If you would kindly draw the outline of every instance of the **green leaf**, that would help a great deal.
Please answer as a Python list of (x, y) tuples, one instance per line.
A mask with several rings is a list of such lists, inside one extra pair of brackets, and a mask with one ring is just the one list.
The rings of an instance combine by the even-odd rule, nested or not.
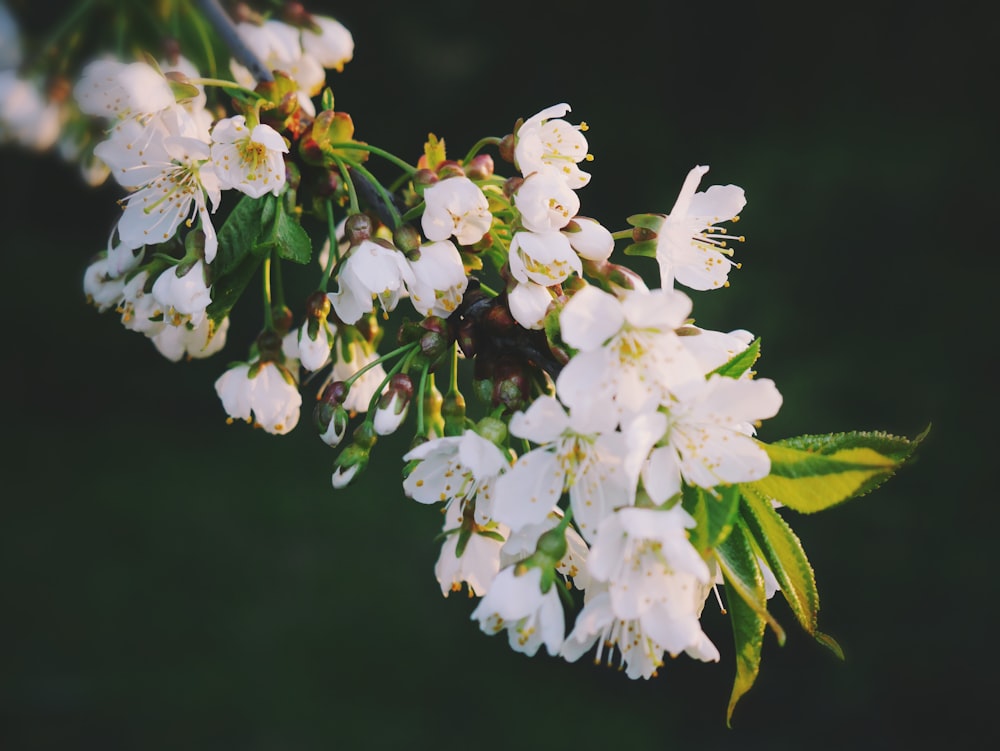
[[(736, 665), (736, 674), (727, 710), (726, 723), (730, 728), (733, 712), (740, 698), (748, 692), (754, 683), (759, 671), (765, 626), (769, 622), (773, 628), (777, 625), (766, 611), (764, 581), (751, 545), (742, 528), (738, 523), (724, 542), (715, 552), (727, 589), (728, 612), (731, 620), (734, 638)], [(778, 626), (779, 643), (784, 643), (784, 634)]]
[(823, 435), (806, 435), (769, 444), (761, 444), (771, 459), (771, 473), (760, 481), (742, 484), (743, 492), (764, 500), (775, 499), (784, 505), (804, 513), (813, 513), (869, 492), (891, 477), (902, 463), (908, 459), (927, 433), (926, 429), (915, 439), (902, 438), (879, 432), (857, 432)]
[(819, 598), (813, 571), (799, 540), (790, 527), (769, 502), (753, 496), (744, 496), (740, 511), (740, 517), (748, 532), (779, 583), (781, 593), (805, 631), (830, 649), (842, 659), (844, 655), (834, 639), (818, 631), (817, 622), (819, 607)]
[(740, 377), (750, 369), (760, 356), (760, 338), (758, 337), (752, 341), (746, 349), (735, 355), (728, 361), (709, 373), (706, 377), (716, 374), (735, 379)]
[(268, 204), (267, 199), (257, 199), (244, 195), (230, 213), (218, 234), (218, 249), (216, 257), (211, 266), (216, 281), (241, 265), (247, 256), (252, 253), (260, 241), (263, 232), (262, 215)]
[(731, 531), (738, 512), (740, 493), (737, 486), (720, 486), (711, 490), (684, 485), (683, 489), (682, 504), (685, 510), (693, 516), (697, 522), (696, 528), (691, 531), (691, 544), (705, 555), (724, 541)]
[(276, 200), (276, 215), (273, 227), (273, 232), (270, 238), (270, 243), (276, 247), (278, 257), (287, 260), (301, 264), (308, 264), (312, 256), (312, 242), (309, 236), (296, 219), (286, 213), (283, 200)]
[(212, 301), (206, 311), (211, 320), (217, 324), (227, 317), (252, 278), (264, 257), (247, 253), (238, 268), (232, 270), (220, 279), (215, 280), (212, 287)]

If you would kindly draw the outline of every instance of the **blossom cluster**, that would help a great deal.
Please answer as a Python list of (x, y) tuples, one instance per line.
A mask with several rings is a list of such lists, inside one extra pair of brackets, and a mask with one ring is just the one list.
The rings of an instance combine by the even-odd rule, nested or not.
[[(782, 407), (776, 383), (756, 375), (761, 341), (744, 328), (718, 332), (696, 325), (691, 294), (727, 287), (740, 235), (731, 233), (747, 200), (737, 185), (700, 186), (710, 168), (697, 164), (686, 175), (671, 208), (627, 217), (627, 227), (614, 229), (580, 210), (591, 154), (586, 125), (570, 121), (571, 105), (559, 102), (515, 123), (506, 135), (484, 137), (457, 159), (433, 133), (414, 161), (356, 139), (352, 115), (337, 109), (325, 76), (353, 59), (353, 37), (340, 23), (288, 2), (279, 17), (248, 9), (216, 29), (225, 43), (248, 51), (229, 59), (230, 80), (204, 76), (177, 38), (162, 59), (103, 56), (78, 62), (76, 77), (55, 96), (21, 73), (17, 54), (0, 74), (0, 137), (40, 151), (62, 140), (91, 185), (111, 177), (123, 192), (120, 212), (82, 282), (88, 301), (101, 312), (113, 311), (172, 361), (213, 356), (225, 348), (232, 311), (250, 289), (262, 289), (262, 327), (243, 358), (222, 369), (214, 384), (225, 417), (283, 436), (300, 423), (304, 390), (313, 388), (312, 423), (319, 438), (335, 450), (330, 481), (336, 490), (361, 481), (382, 436), (409, 430), (400, 492), (419, 503), (441, 508), (443, 525), (434, 573), (444, 596), (464, 588), (477, 602), (470, 615), (487, 634), (504, 633), (514, 651), (577, 660), (587, 653), (637, 679), (654, 676), (670, 655), (718, 662), (721, 652), (702, 626), (704, 604), (713, 595), (734, 604), (734, 637), (742, 654), (730, 709), (754, 679), (765, 624), (784, 636), (767, 609), (767, 599), (782, 591), (805, 630), (836, 651), (836, 642), (816, 629), (817, 601), (808, 561), (779, 509), (817, 510), (869, 490), (890, 475), (917, 443), (881, 434), (806, 436), (771, 446), (756, 431)], [(314, 291), (303, 300), (285, 300), (282, 267), (309, 273)], [(657, 285), (621, 262), (623, 256), (652, 258)], [(365, 165), (381, 157), (402, 174), (386, 186)], [(399, 322), (393, 343), (385, 344), (385, 321)], [(471, 411), (462, 388), (477, 399)]]

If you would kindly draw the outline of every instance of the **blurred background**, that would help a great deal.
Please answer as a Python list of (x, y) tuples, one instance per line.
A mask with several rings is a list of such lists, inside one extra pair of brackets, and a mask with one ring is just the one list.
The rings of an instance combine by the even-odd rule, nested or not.
[[(698, 324), (719, 330), (746, 328), (763, 339), (758, 374), (774, 379), (785, 397), (782, 411), (760, 429), (762, 439), (869, 428), (911, 437), (933, 424), (917, 458), (875, 493), (812, 516), (785, 514), (814, 565), (821, 601), (820, 626), (845, 648), (842, 663), (802, 632), (779, 597), (771, 602), (789, 637), (782, 647), (767, 633), (759, 679), (724, 726), (734, 667), (729, 623), (710, 600), (703, 626), (723, 654), (717, 665), (677, 658), (648, 683), (602, 667), (520, 655), (468, 619), (475, 604), (463, 595), (443, 598), (433, 575), (440, 515), (403, 497), (397, 469), (402, 442), (379, 442), (372, 469), (355, 488), (334, 493), (328, 477), (336, 453), (317, 439), (306, 408), (297, 430), (281, 438), (227, 423), (212, 385), (230, 360), (243, 359), (254, 331), (252, 304), (241, 305), (249, 329), (232, 331), (224, 352), (208, 360), (173, 364), (111, 314), (100, 314), (84, 302), (81, 274), (117, 217), (115, 186), (91, 189), (59, 158), (2, 147), (3, 295), (4, 488), (0, 524), (0, 748), (22, 749), (600, 748), (816, 749), (905, 747), (909, 743), (986, 740), (996, 697), (996, 587), (991, 565), (997, 504), (987, 475), (996, 416), (992, 359), (997, 261), (989, 235), (997, 204), (991, 28), (970, 3), (825, 5), (619, 2), (583, 7), (430, 1), (419, 3), (307, 3), (308, 9), (337, 17), (354, 34), (356, 54), (343, 73), (329, 74), (338, 109), (352, 114), (358, 138), (415, 160), (428, 133), (442, 137), (457, 157), (482, 136), (508, 134), (516, 119), (562, 101), (572, 105), (569, 121), (589, 124), (592, 182), (580, 191), (581, 211), (618, 230), (633, 212), (668, 211), (690, 167), (710, 165), (702, 185), (736, 183), (747, 191), (738, 261), (728, 290), (692, 294)], [(76, 3), (11, 3), (26, 32), (41, 34)], [(643, 273), (656, 272), (651, 258), (623, 261)]]

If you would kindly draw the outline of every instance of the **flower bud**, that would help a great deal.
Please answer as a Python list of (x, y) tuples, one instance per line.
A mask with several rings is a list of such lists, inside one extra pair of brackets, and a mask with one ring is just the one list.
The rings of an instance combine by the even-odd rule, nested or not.
[(366, 420), (359, 425), (355, 430), (352, 437), (354, 444), (363, 448), (367, 451), (371, 449), (375, 444), (377, 440), (377, 435), (371, 422)]
[(438, 182), (440, 179), (435, 172), (427, 168), (420, 168), (412, 175), (412, 181), (414, 189), (417, 193), (422, 193), (423, 189)]
[(436, 173), (440, 179), (445, 179), (450, 177), (465, 176), (465, 171), (458, 161), (452, 160), (446, 160), (439, 163), (436, 168)]
[(340, 404), (332, 404), (321, 400), (315, 407), (313, 414), (314, 423), (323, 441), (332, 447), (338, 446), (344, 438), (349, 422), (349, 415), (346, 409)]
[(512, 176), (505, 181), (502, 188), (504, 196), (508, 198), (512, 197), (524, 182), (524, 178), (519, 176)]
[(349, 244), (353, 246), (361, 243), (362, 241), (370, 239), (375, 230), (375, 226), (371, 217), (365, 213), (351, 214), (345, 222), (345, 237)]
[(388, 386), (380, 398), (373, 420), (375, 433), (379, 435), (388, 435), (396, 431), (406, 417), (413, 392), (413, 384), (410, 376), (404, 373), (397, 373), (392, 377)]
[(331, 481), (334, 488), (339, 489), (346, 487), (360, 474), (365, 470), (370, 458), (370, 449), (362, 447), (355, 443), (351, 443), (342, 450), (335, 461)]
[(451, 390), (444, 398), (442, 406), (442, 415), (444, 419), (444, 436), (450, 436), (461, 435), (466, 429), (466, 403), (463, 394), (456, 390)]
[(308, 318), (320, 320), (326, 319), (329, 315), (331, 308), (331, 303), (327, 293), (321, 290), (316, 290), (306, 299), (306, 314)]
[(396, 248), (405, 254), (412, 260), (416, 259), (410, 258), (410, 254), (419, 250), (421, 239), (420, 233), (410, 224), (404, 224), (397, 227), (392, 234), (393, 242)]
[(502, 447), (507, 438), (508, 432), (506, 424), (502, 421), (496, 418), (490, 416), (486, 416), (479, 421), (475, 427), (475, 432), (481, 436), (491, 441), (498, 446)]
[(535, 555), (545, 557), (551, 562), (550, 565), (554, 566), (566, 555), (567, 547), (565, 536), (565, 530), (562, 525), (556, 527), (547, 531), (541, 535), (536, 545), (536, 551)]
[(507, 134), (502, 138), (498, 148), (499, 156), (505, 161), (514, 164), (515, 160), (514, 155), (515, 151), (516, 139), (513, 134)]
[(478, 154), (464, 166), (464, 172), (466, 176), (473, 180), (483, 180), (488, 178), (494, 174), (494, 163), (492, 157), (488, 154)]
[(492, 404), (497, 405), (503, 404), (510, 410), (514, 411), (525, 408), (528, 403), (530, 384), (525, 368), (519, 363), (507, 360), (497, 362), (494, 371), (494, 385), (492, 397)]
[(432, 385), (426, 389), (424, 401), (424, 417), (426, 434), (438, 437), (444, 436), (444, 421), (441, 412), (443, 401), (443, 396), (436, 386)]

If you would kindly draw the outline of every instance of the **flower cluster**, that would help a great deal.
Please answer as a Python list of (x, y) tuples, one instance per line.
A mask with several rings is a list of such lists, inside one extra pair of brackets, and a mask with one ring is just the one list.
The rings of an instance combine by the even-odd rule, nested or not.
[[(712, 331), (696, 324), (690, 292), (728, 287), (738, 236), (731, 229), (746, 205), (744, 190), (734, 185), (701, 186), (709, 167), (693, 166), (669, 211), (633, 214), (615, 229), (582, 212), (581, 191), (590, 183), (587, 126), (572, 121), (566, 102), (516, 120), (507, 134), (482, 138), (457, 159), (435, 135), (409, 160), (357, 139), (352, 115), (335, 107), (326, 71), (341, 71), (354, 54), (352, 36), (341, 24), (290, 1), (277, 16), (241, 6), (238, 17), (212, 21), (220, 40), (234, 50), (227, 79), (202, 76), (195, 33), (172, 41), (163, 59), (103, 56), (63, 62), (77, 72), (60, 100), (45, 96), (13, 59), (0, 75), (0, 135), (39, 150), (65, 138), (89, 146), (67, 150), (95, 184), (108, 174), (122, 190), (121, 212), (83, 278), (87, 299), (100, 311), (116, 311), (126, 328), (145, 334), (170, 361), (210, 357), (224, 348), (232, 312), (252, 288), (262, 290), (261, 328), (242, 359), (222, 368), (214, 384), (225, 416), (282, 436), (297, 427), (308, 387), (313, 428), (334, 453), (330, 480), (336, 490), (362, 481), (382, 436), (407, 431), (401, 494), (442, 511), (443, 525), (434, 573), (444, 596), (463, 589), (477, 601), (469, 616), (488, 634), (504, 632), (513, 650), (575, 661), (587, 653), (637, 679), (656, 675), (670, 655), (718, 662), (721, 652), (701, 621), (708, 598), (726, 599), (739, 659), (729, 713), (756, 677), (765, 627), (784, 639), (784, 631), (768, 611), (768, 600), (780, 591), (805, 631), (837, 652), (837, 642), (817, 629), (818, 599), (808, 560), (783, 511), (814, 512), (869, 491), (893, 474), (920, 442), (876, 432), (805, 436), (766, 443), (757, 431), (783, 404), (777, 384), (756, 374), (761, 340), (746, 330)], [(286, 300), (283, 278), (294, 271), (308, 276), (312, 292), (302, 300)], [(651, 259), (658, 286), (622, 262), (622, 256)], [(387, 185), (365, 166), (380, 158), (401, 173)], [(385, 343), (386, 320), (398, 326), (391, 344)]]

